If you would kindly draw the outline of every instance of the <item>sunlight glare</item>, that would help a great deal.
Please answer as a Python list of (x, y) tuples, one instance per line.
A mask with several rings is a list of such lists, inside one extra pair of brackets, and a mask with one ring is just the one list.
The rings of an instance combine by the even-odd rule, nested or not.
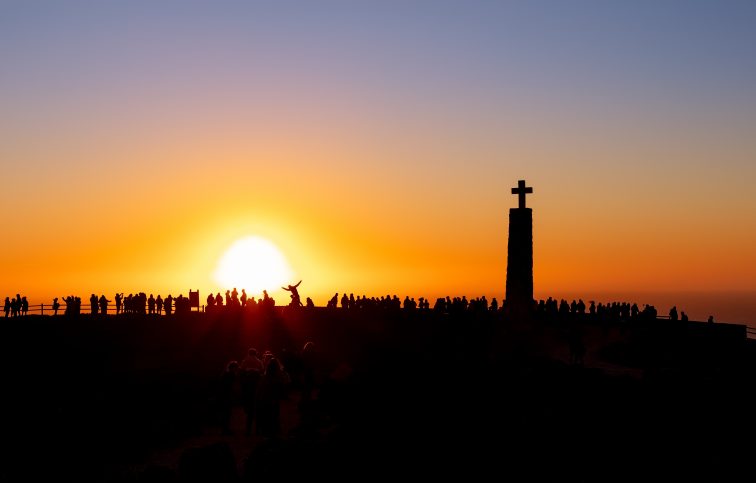
[(217, 283), (226, 288), (236, 287), (240, 290), (244, 287), (249, 294), (260, 294), (264, 289), (270, 291), (277, 289), (281, 286), (288, 284), (292, 276), (290, 267), (286, 259), (279, 249), (271, 241), (255, 236), (250, 236), (236, 241), (228, 248), (220, 260), (215, 272), (215, 279)]

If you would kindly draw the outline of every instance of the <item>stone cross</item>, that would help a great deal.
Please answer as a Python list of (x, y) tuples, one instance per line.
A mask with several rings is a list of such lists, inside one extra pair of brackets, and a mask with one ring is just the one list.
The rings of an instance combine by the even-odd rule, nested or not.
[(526, 184), (524, 180), (518, 180), (518, 188), (512, 188), (512, 194), (517, 194), (519, 199), (519, 208), (526, 208), (526, 194), (533, 193), (533, 187), (525, 187)]

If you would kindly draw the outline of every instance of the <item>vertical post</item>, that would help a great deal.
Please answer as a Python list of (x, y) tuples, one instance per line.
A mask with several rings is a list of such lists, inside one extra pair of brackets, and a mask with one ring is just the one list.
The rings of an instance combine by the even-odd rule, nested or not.
[(41, 315), (44, 315), (44, 303), (43, 303), (40, 305), (41, 309)]

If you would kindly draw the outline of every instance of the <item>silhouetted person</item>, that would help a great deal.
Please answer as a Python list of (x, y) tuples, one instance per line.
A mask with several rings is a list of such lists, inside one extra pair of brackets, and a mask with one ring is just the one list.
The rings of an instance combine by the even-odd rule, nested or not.
[(66, 307), (64, 310), (64, 315), (71, 315), (72, 305), (73, 303), (71, 295), (67, 297), (61, 297), (64, 301), (66, 303)]
[(163, 304), (166, 316), (170, 316), (172, 314), (173, 306), (173, 298), (170, 294), (164, 299)]
[(148, 310), (148, 314), (153, 315), (155, 314), (155, 309), (156, 301), (152, 293), (150, 295), (147, 301)]
[(678, 313), (675, 305), (670, 309), (669, 313), (669, 317), (671, 321), (677, 321), (678, 319)]
[(55, 316), (57, 316), (58, 311), (60, 307), (60, 304), (57, 297), (56, 296), (53, 300), (52, 308)]
[(97, 315), (98, 313), (98, 298), (95, 294), (91, 294), (90, 299), (91, 314), (93, 315)]
[(309, 308), (315, 308), (314, 303), (310, 297), (307, 297), (306, 302), (306, 307)]
[(216, 296), (215, 303), (216, 306), (221, 307), (223, 306), (223, 298), (220, 293), (219, 291)]
[(242, 292), (240, 298), (240, 302), (242, 307), (245, 307), (247, 303), (248, 297), (246, 293), (246, 291), (243, 287)]
[(120, 314), (122, 310), (123, 294), (124, 293), (116, 293), (115, 297), (116, 310), (116, 314)]
[(99, 302), (100, 312), (103, 315), (107, 315), (108, 303), (111, 302), (105, 298), (104, 294), (99, 298)]
[(164, 302), (160, 294), (159, 294), (156, 299), (156, 303), (157, 315), (161, 315), (163, 310)]
[(301, 279), (297, 284), (293, 285), (289, 285), (286, 287), (282, 287), (282, 289), (291, 292), (291, 299), (290, 306), (297, 307), (302, 306), (301, 300), (297, 288), (302, 282)]
[(689, 319), (688, 318), (687, 314), (683, 311), (682, 310), (680, 320), (683, 322), (688, 322)]
[(185, 298), (184, 300), (183, 294), (179, 294), (179, 296), (174, 299), (174, 311), (177, 315), (184, 312), (184, 305)]
[(11, 309), (11, 302), (9, 297), (6, 297), (4, 303), (4, 316), (7, 318)]
[(585, 314), (586, 306), (583, 300), (581, 299), (579, 299), (577, 303), (576, 309), (578, 314), (583, 315)]
[(275, 306), (275, 302), (273, 298), (269, 296), (267, 290), (263, 290), (263, 298), (262, 303), (263, 307), (267, 308), (271, 308)]
[(224, 435), (232, 434), (230, 427), (230, 421), (234, 402), (235, 386), (237, 381), (238, 363), (236, 360), (229, 361), (219, 381), (218, 396), (218, 406), (221, 430)]
[(714, 318), (711, 314), (708, 318), (708, 321), (706, 321), (710, 324), (713, 324), (714, 322)]

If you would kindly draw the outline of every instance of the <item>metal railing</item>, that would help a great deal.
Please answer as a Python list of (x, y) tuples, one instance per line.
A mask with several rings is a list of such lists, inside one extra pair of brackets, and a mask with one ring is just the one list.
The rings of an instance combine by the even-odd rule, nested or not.
[[(29, 308), (27, 315), (55, 315), (55, 311), (52, 303), (42, 304), (31, 304), (27, 307)], [(107, 315), (114, 315), (120, 313), (124, 313), (124, 307), (119, 308), (114, 305), (112, 307), (109, 303), (107, 307)], [(91, 305), (82, 303), (79, 312), (80, 315), (92, 315)], [(66, 303), (64, 302), (59, 304), (57, 315), (63, 315), (66, 310)], [(198, 307), (191, 307), (204, 313), (204, 305)], [(101, 307), (98, 306), (96, 315), (102, 315)], [(172, 312), (175, 313), (176, 308), (174, 303), (172, 306)], [(145, 303), (145, 314), (147, 311), (148, 305)], [(19, 310), (19, 317), (21, 314)]]

